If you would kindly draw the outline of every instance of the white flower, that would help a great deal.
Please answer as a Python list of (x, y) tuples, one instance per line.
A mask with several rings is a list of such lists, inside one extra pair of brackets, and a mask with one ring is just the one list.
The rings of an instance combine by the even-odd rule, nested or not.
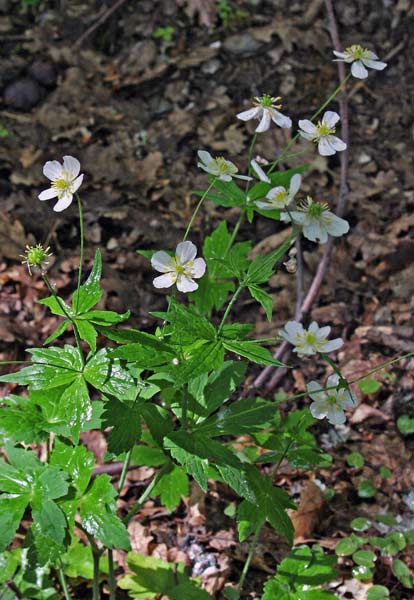
[(338, 151), (346, 150), (347, 144), (341, 140), (341, 139), (331, 134), (335, 133), (336, 129), (335, 125), (340, 120), (340, 116), (335, 112), (331, 111), (327, 111), (316, 125), (309, 120), (299, 120), (300, 135), (305, 139), (313, 141), (318, 144), (318, 152), (323, 156), (328, 156), (333, 155)]
[(63, 156), (63, 165), (56, 160), (46, 162), (43, 168), (43, 173), (52, 183), (50, 188), (41, 192), (38, 197), (42, 201), (57, 197), (58, 201), (54, 207), (54, 211), (60, 212), (66, 209), (72, 202), (74, 193), (78, 190), (82, 183), (83, 179), (83, 174), (79, 175), (80, 169), (80, 162), (75, 158), (71, 156)]
[(288, 206), (293, 200), (300, 187), (302, 179), (299, 174), (294, 174), (290, 180), (289, 190), (282, 186), (275, 187), (269, 190), (264, 199), (256, 201), (256, 205), (263, 210), (279, 210)]
[(254, 98), (253, 102), (254, 106), (250, 109), (237, 114), (237, 118), (246, 121), (253, 119), (260, 119), (260, 122), (255, 131), (257, 134), (268, 130), (272, 121), (282, 128), (292, 128), (292, 120), (278, 111), (282, 105), (276, 103), (282, 98), (268, 95), (262, 95), (264, 96)]
[[(261, 167), (259, 163), (259, 156), (255, 159), (251, 160), (251, 164), (250, 162), (251, 167), (257, 176), (260, 181), (267, 183), (271, 183), (271, 179), (269, 178)], [(265, 161), (265, 165), (268, 165), (267, 161)]]
[(297, 210), (281, 213), (280, 217), (282, 221), (294, 223), (302, 227), (303, 235), (308, 239), (315, 242), (326, 243), (328, 239), (328, 234), (335, 237), (341, 236), (349, 231), (349, 223), (344, 219), (338, 217), (330, 211), (328, 205), (324, 203), (315, 202), (309, 195), (306, 200), (299, 206)]
[(198, 288), (198, 284), (194, 280), (194, 278), (199, 278), (204, 275), (206, 268), (206, 264), (203, 258), (196, 258), (197, 250), (196, 246), (190, 241), (179, 242), (176, 248), (175, 257), (172, 257), (164, 251), (159, 251), (154, 254), (151, 259), (152, 268), (164, 274), (155, 278), (152, 282), (156, 288), (166, 288), (170, 287), (176, 283), (178, 290), (185, 293), (194, 291)]
[(330, 423), (336, 425), (343, 424), (346, 419), (344, 410), (348, 408), (354, 408), (357, 404), (357, 400), (354, 394), (346, 387), (338, 386), (339, 382), (339, 377), (336, 373), (328, 377), (326, 388), (335, 388), (331, 389), (321, 390), (321, 386), (315, 381), (310, 381), (307, 385), (308, 392), (313, 401), (310, 406), (310, 411), (314, 418), (319, 419), (327, 418)]
[(238, 169), (236, 165), (230, 161), (227, 160), (222, 157), (213, 158), (209, 152), (202, 150), (197, 152), (200, 161), (196, 165), (208, 173), (215, 176), (220, 180), (230, 182), (233, 177), (245, 180), (251, 180), (251, 177), (241, 175), (237, 175)]
[(300, 356), (312, 355), (318, 352), (328, 353), (338, 349), (343, 346), (343, 341), (340, 337), (333, 340), (328, 340), (327, 336), (329, 335), (331, 328), (327, 326), (320, 328), (314, 320), (311, 324), (308, 329), (304, 329), (303, 325), (297, 321), (288, 321), (285, 325), (284, 330), (280, 331), (280, 336), (296, 347), (292, 350)]
[(342, 61), (348, 63), (352, 63), (351, 72), (353, 76), (360, 79), (364, 79), (368, 77), (368, 72), (366, 67), (378, 70), (383, 70), (387, 65), (387, 63), (379, 61), (378, 56), (373, 52), (363, 48), (359, 45), (353, 45), (347, 48), (346, 48), (344, 52), (340, 52), (334, 51), (334, 54), (339, 58), (333, 60)]

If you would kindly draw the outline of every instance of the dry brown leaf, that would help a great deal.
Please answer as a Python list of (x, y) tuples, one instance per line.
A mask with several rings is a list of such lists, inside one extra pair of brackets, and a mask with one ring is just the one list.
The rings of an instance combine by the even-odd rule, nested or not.
[(215, 20), (217, 12), (216, 0), (177, 0), (178, 5), (181, 6), (185, 5), (185, 12), (191, 20), (198, 16), (198, 20), (200, 24), (207, 27), (211, 27)]
[(315, 526), (320, 519), (325, 502), (325, 498), (321, 489), (314, 482), (310, 481), (303, 489), (301, 493), (299, 505), (297, 511), (290, 511), (290, 517), (294, 526), (295, 532), (294, 541), (298, 543), (310, 537), (313, 531)]

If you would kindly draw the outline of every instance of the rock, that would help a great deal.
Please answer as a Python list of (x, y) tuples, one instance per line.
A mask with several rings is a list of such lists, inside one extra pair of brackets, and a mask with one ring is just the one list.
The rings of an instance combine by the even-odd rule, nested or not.
[(38, 82), (31, 78), (27, 77), (15, 81), (7, 86), (4, 92), (4, 100), (5, 104), (14, 109), (27, 111), (39, 103), (45, 97), (45, 90)]
[(262, 45), (259, 41), (255, 40), (249, 32), (237, 34), (228, 37), (225, 41), (223, 45), (225, 49), (233, 54), (239, 55), (248, 54), (255, 54)]
[(42, 84), (47, 87), (51, 87), (56, 84), (57, 76), (57, 71), (53, 63), (39, 59), (34, 61), (28, 70), (29, 75), (30, 75), (35, 79)]

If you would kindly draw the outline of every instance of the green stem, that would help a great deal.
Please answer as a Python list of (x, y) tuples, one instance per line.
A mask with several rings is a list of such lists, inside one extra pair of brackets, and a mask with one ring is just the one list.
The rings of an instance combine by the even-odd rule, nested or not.
[(93, 563), (93, 593), (92, 600), (100, 600), (99, 579), (100, 571), (99, 566), (101, 553), (96, 552), (92, 547)]
[(195, 209), (189, 222), (183, 238), (184, 242), (187, 238), (195, 219), (205, 199), (217, 180), (216, 176), (210, 184), (202, 196)]
[(78, 274), (77, 291), (76, 299), (75, 314), (78, 310), (79, 296), (79, 292), (81, 283), (82, 275), (82, 271), (84, 259), (84, 231), (83, 214), (82, 203), (80, 197), (78, 193), (75, 194), (77, 201), (79, 213), (80, 237), (80, 254)]
[(167, 461), (161, 468), (157, 473), (151, 482), (141, 496), (133, 506), (124, 518), (123, 521), (126, 525), (130, 521), (133, 516), (137, 513), (148, 498), (158, 483), (171, 467), (171, 462)]
[(65, 598), (65, 600), (71, 600), (70, 595), (62, 565), (61, 560), (59, 563), (58, 569), (59, 577), (62, 588)]
[(240, 214), (233, 231), (227, 247), (224, 254), (223, 258), (224, 260), (227, 256), (235, 240), (239, 230), (243, 222), (245, 217), (246, 210), (247, 209), (243, 208), (241, 213)]
[(76, 342), (81, 358), (83, 364), (85, 364), (85, 359), (81, 345), (81, 341), (78, 329), (75, 321), (71, 315), (68, 312), (65, 306), (61, 301), (61, 300), (56, 293), (47, 276), (45, 273), (42, 273), (42, 277), (44, 282), (52, 296), (54, 297), (62, 311), (65, 315), (72, 325), (75, 337)]
[[(318, 109), (311, 117), (310, 120), (314, 121), (332, 100), (336, 97), (346, 84), (351, 77), (351, 73), (350, 72), (323, 104)], [(282, 161), (285, 159), (287, 154), (290, 149), (296, 142), (300, 136), (300, 132), (297, 132), (284, 149), (279, 156), (271, 165), (271, 167), (267, 174), (269, 174), (274, 171), (275, 167)]]
[(246, 561), (243, 568), (239, 582), (237, 588), (240, 594), (241, 593), (245, 580), (249, 570), (250, 566), (252, 560), (256, 549), (263, 524), (257, 527), (252, 540), (249, 553)]
[(218, 330), (217, 334), (220, 335), (224, 326), (226, 320), (233, 306), (241, 292), (243, 288), (243, 286), (239, 285), (231, 299), (226, 309), (220, 324)]
[(116, 582), (114, 564), (113, 557), (113, 553), (112, 549), (108, 549), (108, 574), (109, 592), (109, 596), (110, 600), (116, 600)]
[(123, 466), (118, 485), (118, 496), (121, 491), (124, 484), (130, 463), (132, 454), (132, 447), (126, 454)]

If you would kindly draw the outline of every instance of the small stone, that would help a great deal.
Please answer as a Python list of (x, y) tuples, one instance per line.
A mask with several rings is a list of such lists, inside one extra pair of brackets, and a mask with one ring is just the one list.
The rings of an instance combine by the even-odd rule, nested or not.
[(223, 45), (226, 50), (234, 54), (238, 55), (249, 54), (253, 54), (261, 48), (262, 44), (258, 41), (254, 39), (250, 33), (246, 32), (244, 33), (236, 34), (229, 37), (225, 41)]
[(38, 59), (34, 61), (28, 70), (29, 75), (30, 75), (43, 85), (47, 87), (51, 87), (56, 84), (57, 76), (57, 72), (55, 66), (51, 62)]
[(203, 64), (201, 69), (203, 73), (210, 75), (214, 75), (220, 68), (221, 64), (219, 60), (213, 59)]
[(27, 77), (15, 81), (7, 86), (4, 92), (4, 100), (5, 104), (12, 108), (24, 111), (28, 111), (42, 100), (45, 94), (44, 88), (38, 84), (35, 80)]

